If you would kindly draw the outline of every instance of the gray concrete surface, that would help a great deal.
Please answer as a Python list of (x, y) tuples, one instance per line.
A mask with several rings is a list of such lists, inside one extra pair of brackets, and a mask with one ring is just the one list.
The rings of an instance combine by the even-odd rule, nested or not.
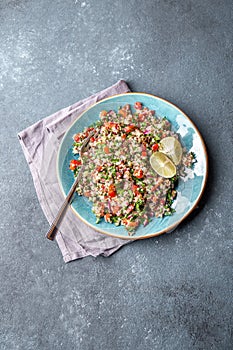
[[(233, 135), (232, 78), (233, 38), (232, 15), (233, 1), (202, 0), (124, 1), (85, 0), (0, 0), (0, 83), (1, 159), (0, 186), (1, 190), (0, 245), (0, 350), (58, 350), (94, 350), (98, 349), (125, 350), (143, 350), (232, 349), (233, 340), (232, 291), (232, 141)], [(109, 258), (86, 258), (66, 265), (63, 261), (58, 247), (44, 238), (48, 225), (38, 203), (30, 173), (16, 135), (21, 130), (47, 115), (116, 82), (120, 78), (125, 78), (132, 90), (153, 93), (172, 101), (185, 111), (195, 122), (202, 134), (208, 147), (210, 168), (208, 184), (198, 212), (189, 217), (174, 233), (136, 242), (126, 246)]]

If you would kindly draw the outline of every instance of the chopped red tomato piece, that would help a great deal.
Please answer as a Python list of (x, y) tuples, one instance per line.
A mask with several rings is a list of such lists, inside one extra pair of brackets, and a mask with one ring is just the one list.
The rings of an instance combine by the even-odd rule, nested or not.
[(117, 128), (119, 127), (119, 124), (112, 122), (105, 122), (104, 126), (108, 129)]
[(135, 228), (139, 225), (139, 222), (137, 221), (129, 221), (129, 220), (125, 218), (125, 219), (122, 220), (122, 224), (128, 227)]
[(110, 185), (108, 189), (108, 193), (109, 197), (113, 198), (114, 197), (117, 195), (115, 187), (115, 185), (111, 184)]
[(125, 218), (121, 220), (121, 221), (123, 225), (127, 225), (128, 221), (129, 220)]
[(143, 156), (141, 157), (147, 157), (147, 152), (146, 151), (142, 151), (141, 155)]
[(105, 146), (103, 149), (105, 154), (110, 154), (110, 150), (108, 146)]
[(138, 222), (136, 221), (128, 221), (127, 226), (129, 227), (136, 228), (138, 226)]
[(132, 187), (133, 192), (137, 191), (139, 187), (139, 186), (133, 184)]
[(154, 144), (152, 147), (152, 151), (155, 152), (158, 150), (159, 146), (158, 144)]
[(136, 126), (134, 125), (127, 125), (124, 129), (125, 132), (129, 133), (133, 131), (134, 129), (135, 131)]
[(107, 116), (107, 112), (108, 111), (104, 110), (100, 112), (100, 118), (103, 117)]
[(94, 130), (94, 128), (92, 127), (88, 127), (90, 128), (87, 128), (88, 133), (89, 132)]
[(139, 190), (139, 186), (133, 184), (132, 186), (132, 190), (134, 194), (135, 196), (136, 194), (136, 196), (140, 194)]
[(138, 169), (134, 171), (133, 175), (139, 179), (143, 178), (144, 174), (142, 170), (143, 169)]
[(117, 194), (116, 191), (109, 191), (109, 193), (108, 194), (110, 198), (112, 198), (116, 197)]
[(112, 198), (116, 197), (117, 194), (116, 191), (109, 191), (109, 193), (108, 194), (110, 198)]
[(104, 218), (106, 222), (110, 222), (111, 220), (111, 215), (112, 214), (108, 213), (104, 215)]
[(76, 134), (76, 136), (75, 134), (73, 138), (75, 142), (79, 142), (80, 140), (80, 134)]
[(69, 165), (70, 170), (74, 171), (79, 165), (80, 167), (82, 163), (81, 160), (76, 160), (74, 159), (70, 161), (70, 167)]
[(142, 103), (140, 102), (135, 102), (134, 107), (136, 109), (137, 109), (141, 110), (142, 108)]

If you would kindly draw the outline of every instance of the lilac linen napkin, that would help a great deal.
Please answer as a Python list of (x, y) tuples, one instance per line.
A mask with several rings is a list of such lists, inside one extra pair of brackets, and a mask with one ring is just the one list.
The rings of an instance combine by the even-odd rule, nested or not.
[[(43, 211), (50, 225), (64, 200), (64, 196), (61, 192), (58, 182), (56, 171), (56, 161), (59, 144), (67, 129), (73, 121), (77, 119), (83, 111), (94, 103), (104, 98), (117, 94), (128, 92), (130, 91), (126, 83), (122, 79), (112, 86), (87, 98), (57, 112), (39, 121), (33, 125), (18, 133), (18, 137), (31, 172), (39, 201)], [(62, 253), (64, 261), (67, 262), (90, 255), (95, 257), (101, 254), (104, 256), (109, 256), (129, 241), (111, 237), (97, 232), (85, 224), (75, 215), (71, 209), (68, 209), (59, 227), (59, 232), (57, 233), (56, 240)]]

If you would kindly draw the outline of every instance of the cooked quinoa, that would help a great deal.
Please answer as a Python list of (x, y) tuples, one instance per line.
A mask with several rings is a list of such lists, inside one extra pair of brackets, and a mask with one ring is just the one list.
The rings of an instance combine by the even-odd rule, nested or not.
[(185, 167), (191, 167), (195, 161), (195, 155), (183, 149), (183, 155), (175, 176), (169, 179), (159, 176), (151, 167), (149, 161), (151, 154), (159, 150), (159, 143), (164, 137), (172, 136), (178, 139), (178, 134), (171, 130), (171, 124), (166, 117), (161, 118), (155, 115), (155, 111), (143, 106), (139, 101), (134, 104), (134, 114), (129, 104), (119, 108), (118, 112), (112, 111), (101, 111), (100, 116), (101, 121), (90, 127), (85, 128), (83, 132), (74, 135), (73, 152), (76, 158), (70, 161), (70, 168), (77, 177), (82, 162), (78, 159), (81, 146), (88, 135), (96, 129), (100, 129), (100, 133), (96, 137), (92, 136), (89, 143), (90, 147), (84, 155), (83, 160), (82, 176), (76, 190), (78, 194), (87, 197), (93, 204), (92, 210), (97, 219), (97, 223), (103, 218), (107, 222), (125, 226), (131, 236), (140, 224), (147, 225), (152, 217), (162, 217), (173, 214), (174, 210), (171, 206), (176, 196), (176, 186), (179, 175), (184, 173)]

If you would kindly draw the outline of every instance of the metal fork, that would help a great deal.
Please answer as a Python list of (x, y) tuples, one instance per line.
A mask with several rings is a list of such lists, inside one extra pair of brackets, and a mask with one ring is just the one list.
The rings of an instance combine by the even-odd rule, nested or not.
[(80, 150), (80, 156), (82, 163), (82, 165), (79, 171), (79, 173), (74, 182), (70, 190), (65, 199), (63, 204), (57, 214), (50, 227), (50, 228), (47, 233), (46, 236), (49, 240), (54, 240), (54, 239), (56, 235), (59, 224), (75, 192), (77, 186), (82, 174), (83, 168), (83, 156), (84, 152), (88, 149), (88, 145), (91, 138), (91, 137), (95, 137), (99, 134), (100, 130), (100, 127), (96, 133), (96, 130), (92, 131), (89, 135), (85, 140)]

